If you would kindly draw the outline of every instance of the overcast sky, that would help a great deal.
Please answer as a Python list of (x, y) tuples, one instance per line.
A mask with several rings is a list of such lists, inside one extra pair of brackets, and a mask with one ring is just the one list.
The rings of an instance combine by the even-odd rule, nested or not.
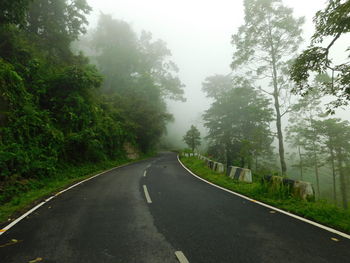
[[(90, 18), (90, 25), (95, 26), (99, 12), (113, 15), (113, 17), (130, 23), (136, 32), (143, 30), (151, 31), (155, 39), (161, 38), (165, 41), (172, 52), (173, 56), (172, 60), (180, 67), (179, 77), (186, 86), (185, 91), (187, 103), (170, 103), (169, 110), (175, 115), (175, 122), (170, 125), (169, 134), (180, 134), (179, 139), (192, 124), (199, 124), (201, 114), (209, 107), (210, 103), (201, 91), (201, 84), (207, 76), (218, 74), (226, 74), (230, 72), (229, 66), (232, 59), (233, 49), (230, 43), (231, 36), (243, 22), (244, 13), (243, 6), (243, 0), (179, 0), (175, 1), (165, 0), (149, 0), (145, 1), (135, 0), (87, 0), (94, 10)], [(304, 16), (306, 20), (304, 28), (304, 35), (307, 44), (313, 32), (312, 18), (317, 11), (324, 8), (326, 1), (322, 0), (284, 0), (285, 5), (293, 8), (295, 16)]]

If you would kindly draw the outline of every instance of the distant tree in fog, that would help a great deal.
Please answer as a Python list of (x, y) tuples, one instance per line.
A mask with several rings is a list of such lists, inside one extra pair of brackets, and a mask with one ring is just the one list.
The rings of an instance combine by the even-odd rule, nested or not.
[(198, 129), (193, 125), (191, 125), (191, 127), (186, 133), (183, 138), (184, 141), (191, 149), (193, 152), (199, 145), (200, 147), (201, 142), (200, 133)]

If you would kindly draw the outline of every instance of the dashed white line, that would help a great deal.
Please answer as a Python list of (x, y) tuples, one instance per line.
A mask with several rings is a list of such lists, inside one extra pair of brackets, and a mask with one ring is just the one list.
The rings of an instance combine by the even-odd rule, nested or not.
[(151, 199), (146, 185), (143, 185), (143, 187), (146, 199), (148, 203), (152, 203), (152, 200)]
[(244, 195), (235, 192), (222, 187), (208, 181), (202, 178), (194, 173), (185, 166), (181, 161), (178, 154), (177, 158), (182, 167), (195, 177), (215, 187), (232, 194), (240, 197), (244, 199), (248, 200), (257, 204), (286, 215), (292, 217), (296, 219), (312, 225), (343, 237), (347, 239), (350, 239), (350, 235), (332, 228), (318, 223), (308, 219), (299, 216), (288, 212), (269, 205), (259, 201), (257, 201)]
[(189, 263), (189, 262), (185, 256), (182, 251), (176, 251), (175, 254), (180, 263)]
[(147, 173), (146, 169), (143, 174), (144, 177), (146, 177)]

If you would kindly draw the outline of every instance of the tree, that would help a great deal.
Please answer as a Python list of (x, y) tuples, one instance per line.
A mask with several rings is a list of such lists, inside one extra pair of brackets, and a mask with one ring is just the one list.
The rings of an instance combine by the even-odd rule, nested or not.
[[(227, 83), (227, 79), (221, 78), (223, 83), (216, 85), (212, 82), (209, 86), (212, 88), (207, 89), (209, 83), (205, 84), (204, 88), (207, 92), (208, 96), (214, 97), (214, 101), (210, 108), (204, 114), (205, 125), (209, 130), (208, 138), (212, 149), (218, 149), (218, 152), (222, 152), (221, 148), (225, 154), (224, 158), (227, 165), (238, 164), (242, 167), (247, 166), (251, 168), (254, 158), (257, 163), (257, 158), (267, 152), (271, 149), (272, 138), (269, 125), (272, 120), (272, 111), (269, 106), (270, 102), (262, 93), (251, 87), (249, 81), (241, 78), (238, 78), (231, 82), (231, 86), (230, 90), (221, 90), (222, 86)], [(222, 159), (221, 155), (215, 157)], [(206, 78), (208, 80), (217, 78)], [(214, 90), (217, 86), (217, 91)]]
[[(318, 92), (323, 95), (330, 95), (336, 98), (328, 106), (328, 112), (333, 113), (335, 108), (344, 105), (348, 105), (350, 98), (350, 68), (349, 61), (339, 64), (335, 64), (329, 56), (331, 50), (338, 39), (344, 34), (350, 32), (350, 1), (336, 0), (331, 0), (325, 9), (317, 12), (314, 21), (316, 27), (310, 46), (299, 55), (295, 61), (291, 69), (291, 79), (297, 84), (293, 92), (304, 95), (314, 88), (308, 84), (313, 75), (312, 73), (321, 74), (329, 74), (332, 78), (324, 83), (328, 84), (319, 88)], [(325, 46), (321, 45), (330, 39), (330, 42)]]
[(93, 34), (92, 39), (92, 45), (94, 49), (98, 66), (105, 77), (104, 86), (104, 90), (109, 93), (118, 92), (122, 92), (132, 87), (134, 79), (149, 76), (153, 79), (154, 85), (158, 87), (160, 91), (162, 99), (169, 98), (174, 100), (185, 101), (184, 96), (183, 85), (177, 75), (178, 69), (176, 65), (170, 60), (171, 52), (167, 47), (165, 42), (161, 40), (152, 41), (152, 34), (148, 32), (143, 31), (139, 38), (127, 22), (120, 20), (114, 19), (109, 15), (101, 14), (97, 28)]
[(116, 105), (128, 126), (130, 133), (135, 135), (134, 141), (142, 150), (146, 152), (152, 149), (166, 130), (166, 125), (169, 121), (173, 120), (173, 116), (167, 112), (165, 99), (184, 100), (183, 95), (183, 85), (176, 74), (178, 69), (175, 64), (171, 62), (170, 58), (171, 54), (164, 41), (160, 40), (154, 41), (150, 33), (143, 32), (139, 38), (129, 24), (121, 20), (115, 19), (108, 15), (101, 14), (97, 27), (92, 34), (91, 45), (93, 47), (92, 54), (93, 58), (104, 77), (103, 89), (103, 93), (119, 102)]
[[(319, 154), (320, 154), (319, 133), (319, 129), (315, 126), (315, 122), (322, 114), (320, 95), (314, 91), (303, 97), (291, 108), (290, 117), (290, 124), (288, 127), (288, 139), (292, 145), (297, 147), (300, 161), (299, 165), (302, 174), (303, 166), (307, 167), (307, 161), (309, 161), (314, 168), (315, 173), (318, 197), (320, 194), (319, 168), (321, 164)], [(317, 76), (313, 85), (316, 87), (323, 85), (322, 80), (325, 76)], [(302, 149), (306, 150), (305, 158), (303, 158), (301, 153)]]
[(152, 41), (152, 33), (144, 31), (141, 34), (139, 41), (140, 60), (140, 64), (139, 73), (144, 74), (151, 75), (154, 80), (156, 85), (160, 87), (161, 97), (183, 102), (187, 100), (183, 97), (184, 93), (183, 87), (184, 87), (177, 75), (179, 71), (178, 67), (174, 62), (170, 60), (171, 52), (167, 47), (166, 43), (162, 40)]
[(104, 78), (103, 91), (110, 94), (117, 92), (122, 92), (130, 87), (134, 76), (137, 74), (139, 65), (139, 59), (140, 55), (138, 51), (138, 42), (137, 37), (129, 24), (121, 20), (113, 19), (111, 15), (100, 14), (97, 27), (92, 34), (91, 45), (93, 48), (93, 55), (98, 67)]
[(317, 125), (319, 132), (321, 141), (327, 150), (329, 156), (329, 160), (331, 163), (333, 179), (333, 197), (336, 202), (336, 173), (338, 173), (340, 178), (340, 189), (342, 201), (342, 204), (345, 209), (348, 207), (348, 175), (346, 175), (348, 168), (349, 170), (350, 148), (350, 123), (347, 121), (342, 121), (341, 119), (331, 118), (326, 120), (318, 121), (314, 124)]
[(53, 1), (49, 0), (34, 0), (29, 6), (26, 16), (26, 22), (24, 26), (25, 29), (34, 40), (39, 44), (42, 49), (47, 51), (50, 56), (55, 56), (56, 59), (66, 60), (72, 58), (70, 48), (71, 41), (77, 40), (79, 35), (86, 33), (86, 26), (88, 23), (86, 17), (92, 10), (85, 0), (57, 0)]
[(186, 133), (183, 138), (183, 139), (187, 145), (191, 148), (192, 152), (201, 144), (200, 137), (200, 133), (198, 129), (193, 125), (191, 125), (191, 127)]
[[(244, 0), (245, 14), (245, 23), (241, 26), (236, 34), (232, 38), (232, 43), (235, 49), (231, 66), (233, 70), (242, 72), (256, 80), (263, 78), (269, 79), (269, 85), (272, 89), (259, 88), (266, 93), (273, 97), (276, 116), (276, 123), (280, 162), (282, 173), (284, 176), (287, 170), (284, 154), (284, 147), (282, 127), (282, 117), (288, 112), (289, 90), (290, 86), (289, 79), (288, 70), (289, 61), (297, 49), (301, 40), (301, 27), (304, 21), (304, 18), (293, 18), (292, 9), (284, 7), (281, 0)], [(284, 109), (283, 105), (288, 105)]]
[(29, 3), (33, 1), (31, 0), (2, 0), (0, 3), (0, 25), (12, 23), (13, 24), (23, 24), (25, 20), (25, 14), (27, 10)]
[(232, 77), (229, 75), (220, 75), (216, 74), (216, 75), (208, 77), (205, 80), (202, 84), (202, 91), (203, 91), (208, 95), (206, 96), (214, 99), (218, 99), (222, 96), (227, 92), (232, 89)]

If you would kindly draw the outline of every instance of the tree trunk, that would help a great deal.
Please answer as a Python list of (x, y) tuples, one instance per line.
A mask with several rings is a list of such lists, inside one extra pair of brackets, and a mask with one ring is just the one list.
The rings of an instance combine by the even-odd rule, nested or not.
[(337, 203), (336, 192), (336, 180), (335, 163), (335, 158), (334, 154), (333, 147), (329, 147), (331, 158), (332, 171), (333, 183), (333, 199), (335, 204)]
[(343, 160), (342, 153), (341, 149), (337, 149), (337, 155), (338, 167), (340, 178), (340, 187), (342, 199), (343, 208), (346, 209), (348, 208), (347, 197), (346, 181), (344, 173), (343, 164)]
[(300, 145), (298, 145), (299, 160), (300, 160), (299, 164), (300, 168), (300, 180), (304, 181), (303, 180), (303, 164), (301, 152), (300, 147)]
[(231, 146), (228, 144), (226, 144), (226, 169), (227, 167), (226, 171), (229, 171), (228, 167), (232, 165), (231, 153), (230, 151), (231, 147), (230, 149)]
[(241, 168), (244, 168), (245, 166), (245, 158), (243, 157), (241, 157)]
[[(275, 88), (274, 97), (275, 102), (274, 104), (276, 112), (276, 121), (277, 133), (279, 148), (279, 153), (280, 161), (282, 176), (285, 176), (286, 174), (287, 169), (285, 160), (284, 151), (284, 146), (282, 128), (282, 123), (281, 119), (282, 117), (280, 112), (280, 108), (278, 95), (277, 90), (277, 86)], [(277, 82), (276, 81), (276, 86), (277, 84)]]
[(271, 64), (273, 72), (273, 77), (272, 75), (273, 82), (273, 86), (274, 90), (273, 92), (274, 104), (276, 112), (276, 123), (277, 133), (279, 148), (279, 153), (280, 161), (282, 176), (286, 176), (287, 168), (285, 160), (284, 151), (283, 133), (282, 130), (282, 118), (280, 110), (279, 95), (278, 82), (276, 57), (274, 47), (271, 40), (271, 52), (272, 64)]
[(318, 162), (317, 154), (315, 148), (314, 150), (314, 162), (315, 174), (316, 178), (317, 190), (318, 198), (320, 198), (320, 188), (319, 177)]

